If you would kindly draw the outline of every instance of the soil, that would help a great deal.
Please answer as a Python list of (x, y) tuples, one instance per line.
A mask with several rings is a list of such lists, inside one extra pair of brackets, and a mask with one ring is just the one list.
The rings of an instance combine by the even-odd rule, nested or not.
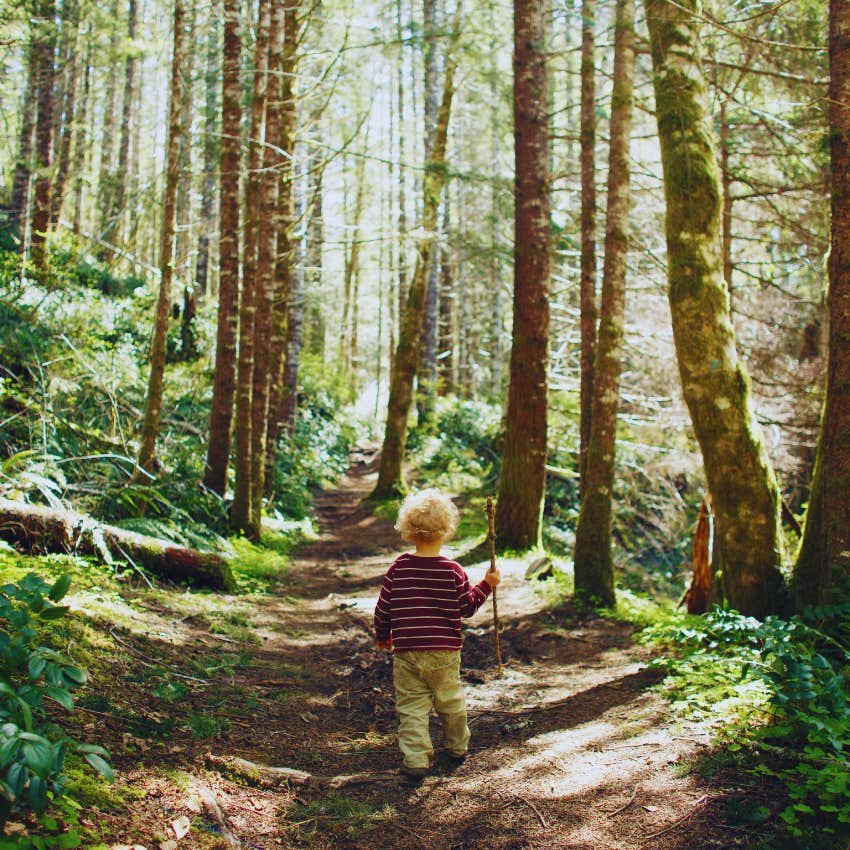
[[(674, 716), (658, 689), (649, 651), (633, 643), (634, 625), (579, 615), (567, 605), (551, 610), (524, 575), (524, 565), (505, 568), (498, 592), (503, 670), (497, 677), (490, 603), (467, 623), (462, 663), (472, 734), (470, 755), (459, 767), (439, 757), (430, 776), (416, 785), (399, 776), (390, 656), (375, 649), (370, 620), (382, 576), (401, 545), (391, 525), (360, 506), (374, 481), (374, 459), (361, 454), (337, 488), (316, 496), (321, 537), (297, 550), (276, 595), (226, 598), (230, 620), (248, 625), (246, 638), (215, 632), (201, 610), (185, 615), (187, 602), (199, 607), (200, 594), (139, 592), (134, 605), (145, 617), (130, 628), (113, 628), (116, 656), (99, 676), (114, 683), (80, 705), (86, 733), (109, 744), (119, 778), (113, 797), (89, 804), (83, 822), (106, 847), (186, 848), (392, 848), (396, 850), (532, 850), (704, 850), (708, 848), (763, 847), (756, 832), (723, 823), (733, 793), (707, 784), (688, 768), (709, 754), (706, 733)], [(291, 768), (326, 777), (363, 773), (366, 777), (333, 791), (324, 786), (267, 780), (261, 772), (227, 769), (221, 760), (237, 756), (257, 764)], [(435, 718), (431, 728), (438, 753), (442, 741)], [(467, 569), (476, 582), (486, 564)]]

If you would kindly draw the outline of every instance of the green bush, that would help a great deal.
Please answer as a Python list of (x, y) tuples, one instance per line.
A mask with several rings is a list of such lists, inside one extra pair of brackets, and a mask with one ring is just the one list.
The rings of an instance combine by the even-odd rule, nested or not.
[[(670, 674), (665, 683), (685, 712), (713, 722), (727, 751), (742, 753), (754, 773), (773, 776), (784, 783), (789, 803), (780, 814), (791, 836), (811, 835), (814, 828), (826, 838), (850, 837), (850, 705), (848, 694), (850, 654), (842, 643), (801, 617), (785, 620), (772, 616), (761, 622), (724, 609), (705, 616), (646, 630), (644, 639), (680, 647), (679, 655), (663, 659)], [(848, 621), (850, 606), (815, 612), (819, 620)]]
[(82, 754), (92, 767), (107, 778), (112, 778), (112, 771), (105, 758), (109, 755), (103, 747), (77, 742), (51, 720), (47, 710), (47, 703), (57, 704), (70, 713), (74, 706), (72, 691), (87, 681), (87, 674), (63, 654), (41, 643), (44, 624), (64, 617), (68, 609), (59, 603), (70, 587), (70, 575), (64, 575), (51, 585), (32, 572), (16, 583), (7, 583), (0, 588), (0, 745), (0, 827), (14, 810), (29, 807), (39, 814), (44, 812), (50, 799), (59, 799), (65, 792), (64, 760), (69, 750)]

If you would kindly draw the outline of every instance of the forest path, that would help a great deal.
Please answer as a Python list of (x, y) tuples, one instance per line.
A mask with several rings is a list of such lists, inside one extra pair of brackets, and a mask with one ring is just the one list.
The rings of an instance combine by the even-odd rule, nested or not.
[[(649, 651), (634, 644), (631, 624), (578, 615), (568, 603), (550, 609), (519, 561), (503, 560), (499, 602), (504, 672), (496, 679), (491, 608), (489, 602), (465, 627), (462, 670), (472, 732), (469, 758), (453, 770), (439, 757), (431, 775), (419, 786), (400, 778), (390, 656), (374, 649), (372, 614), (382, 576), (402, 545), (391, 524), (360, 507), (375, 481), (375, 454), (354, 453), (351, 468), (335, 488), (316, 495), (319, 537), (297, 549), (273, 594), (249, 596), (189, 593), (177, 588), (137, 589), (120, 626), (110, 627), (117, 649), (80, 710), (86, 736), (109, 745), (121, 777), (119, 803), (102, 802), (91, 817), (104, 837), (149, 850), (209, 850), (221, 847), (326, 850), (699, 850), (759, 846), (757, 833), (722, 825), (725, 792), (707, 787), (696, 773), (681, 769), (708, 753), (706, 732), (673, 717), (668, 705), (651, 686), (658, 680)], [(227, 769), (233, 757), (322, 776), (365, 774), (365, 779), (338, 789), (262, 782), (257, 775)], [(194, 826), (177, 844), (166, 842), (180, 820)], [(443, 740), (434, 718), (431, 731), (438, 754)], [(479, 581), (486, 563), (468, 568), (471, 579)], [(224, 824), (234, 836), (227, 844), (216, 834)]]
[[(631, 625), (599, 618), (578, 619), (569, 608), (549, 612), (524, 576), (525, 564), (507, 562), (499, 592), (504, 672), (496, 679), (490, 604), (477, 613), (465, 634), (462, 668), (473, 735), (468, 760), (453, 771), (438, 758), (432, 777), (420, 786), (382, 779), (330, 795), (297, 789), (285, 820), (291, 845), (313, 848), (433, 848), (439, 850), (555, 848), (577, 850), (663, 850), (737, 846), (735, 838), (710, 826), (720, 796), (675, 766), (705, 752), (705, 736), (671, 717), (667, 703), (650, 687), (658, 677), (647, 665), (649, 653), (633, 644)], [(269, 630), (263, 652), (276, 658), (271, 667), (304, 669), (308, 688), (302, 700), (266, 723), (267, 735), (261, 747), (247, 747), (241, 754), (256, 761), (326, 775), (393, 771), (398, 767), (390, 657), (374, 649), (371, 618), (381, 578), (401, 545), (391, 523), (375, 517), (359, 505), (375, 483), (375, 465), (370, 455), (356, 454), (349, 472), (334, 490), (323, 492), (315, 499), (321, 537), (297, 551), (286, 577), (287, 597), (262, 606)], [(442, 737), (432, 717), (432, 737), (439, 752)], [(476, 582), (486, 564), (468, 570)]]

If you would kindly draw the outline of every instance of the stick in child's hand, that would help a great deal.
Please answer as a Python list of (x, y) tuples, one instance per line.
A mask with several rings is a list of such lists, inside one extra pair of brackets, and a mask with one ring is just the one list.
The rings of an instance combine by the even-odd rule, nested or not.
[[(490, 560), (490, 572), (496, 572), (495, 551), (495, 535), (493, 498), (488, 496), (487, 498), (486, 507), (488, 519), (488, 536)], [(495, 648), (497, 663), (497, 670), (496, 675), (500, 677), (502, 670), (502, 661), (500, 649), (499, 622), (498, 618), (497, 597), (497, 589), (495, 586), (492, 591), (493, 614), (495, 643)]]

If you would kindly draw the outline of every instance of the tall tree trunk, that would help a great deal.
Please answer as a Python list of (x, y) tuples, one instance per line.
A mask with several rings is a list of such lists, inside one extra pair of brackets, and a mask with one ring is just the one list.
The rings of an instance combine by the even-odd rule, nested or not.
[(186, 44), (184, 0), (175, 0), (173, 26), (174, 31), (169, 104), (169, 119), (166, 149), (166, 174), (160, 252), (160, 288), (150, 354), (150, 370), (145, 410), (141, 429), (138, 465), (143, 470), (152, 471), (161, 415), (168, 326), (171, 310), (171, 285), (174, 268), (174, 246), (177, 193), (179, 178), (179, 152), (181, 138), (184, 132), (184, 116), (181, 110), (181, 93)]
[(597, 335), (596, 254), (596, 199), (595, 176), (596, 112), (595, 97), (595, 0), (583, 0), (582, 11), (580, 146), (581, 174), (581, 227), (580, 322), (581, 346), (579, 488), (584, 493), (586, 475), (586, 458), (590, 437)]
[[(437, 366), (436, 362), (438, 329), (440, 264), (440, 251), (432, 250), (430, 258), (430, 263), (426, 279), (426, 291), (422, 335), (422, 347), (417, 385), (417, 408), (419, 425), (425, 425), (432, 416), (437, 377)], [(437, 0), (423, 0), (424, 38), (424, 116), (426, 160), (433, 144), (439, 103), (439, 91), (437, 41)]]
[(413, 385), (419, 358), (426, 290), (426, 277), (438, 222), (439, 206), (446, 175), (445, 164), (448, 130), (456, 67), (456, 53), (462, 6), (458, 3), (452, 31), (452, 40), (447, 53), (443, 93), (437, 119), (434, 140), (424, 169), (422, 217), (420, 229), (425, 235), (418, 240), (416, 266), (400, 328), (398, 343), (393, 363), (386, 423), (377, 483), (371, 495), (373, 499), (389, 499), (405, 491), (405, 485), (402, 471)]
[[(294, 87), (298, 63), (298, 49), (301, 24), (299, 18), (299, 0), (286, 0), (284, 8), (285, 19), (284, 26), (283, 65), (280, 90), (280, 131), (277, 146), (286, 154), (279, 165), (279, 180), (277, 252), (274, 276), (274, 291), (270, 356), (271, 374), (269, 396), (269, 408), (267, 420), (265, 491), (271, 493), (278, 437), (289, 413), (284, 407), (283, 399), (286, 393), (286, 379), (297, 383), (298, 357), (297, 348), (300, 344), (300, 317), (292, 318), (290, 309), (298, 295), (293, 295), (293, 290), (300, 286), (300, 269), (296, 270), (295, 224), (295, 134), (297, 126), (297, 102)], [(288, 326), (290, 321), (298, 321), (298, 327), (290, 345)], [(287, 373), (289, 357), (293, 357), (294, 375)]]
[(722, 194), (708, 113), (697, 31), (696, 0), (682, 0), (675, 4), (662, 0), (648, 0), (647, 11), (653, 62), (657, 117), (665, 186), (669, 295), (677, 357), (684, 395), (702, 453), (716, 518), (716, 551), (722, 571), (724, 592), (731, 605), (747, 615), (763, 616), (777, 609), (782, 581), (779, 570), (782, 548), (778, 489), (753, 409), (748, 377), (737, 356), (726, 285), (723, 279), (720, 237)]
[(585, 480), (576, 537), (574, 559), (576, 595), (611, 605), (615, 602), (611, 528), (620, 375), (622, 367), (630, 198), (629, 151), (634, 71), (634, 0), (618, 0), (616, 14), (606, 230), (599, 337), (594, 370), (593, 404), (585, 469)]
[(27, 196), (27, 191), (33, 164), (33, 152), (37, 114), (39, 69), (39, 61), (40, 57), (37, 32), (33, 29), (27, 51), (28, 76), (22, 104), (22, 120), (18, 154), (13, 181), (10, 212), (12, 220), (19, 223), (25, 218), (24, 208)]
[(200, 215), (200, 230), (196, 276), (197, 289), (200, 296), (206, 295), (209, 287), (209, 267), (210, 237), (213, 221), (213, 207), (216, 184), (216, 163), (219, 153), (217, 78), (219, 74), (219, 33), (218, 20), (220, 13), (220, 8), (216, 2), (208, 24), (205, 87), (205, 114), (203, 156), (203, 176)]
[(827, 359), (826, 393), (812, 485), (803, 539), (794, 572), (795, 601), (797, 606), (845, 603), (850, 589), (850, 116), (846, 110), (850, 98), (850, 7), (842, 0), (830, 0), (829, 58), (830, 62), (829, 110), (831, 153), (831, 247), (829, 259), (829, 343)]
[(399, 259), (397, 272), (398, 322), (400, 329), (407, 297), (407, 250), (406, 175), (405, 112), (404, 64), (404, 45), (402, 23), (402, 0), (396, 0), (396, 33), (399, 46), (399, 63), (396, 95), (398, 108), (398, 146), (399, 168), (398, 193), (398, 219), (397, 231)]
[(87, 137), (86, 129), (90, 95), (92, 41), (91, 36), (92, 26), (89, 22), (83, 41), (86, 45), (84, 64), (82, 91), (79, 100), (74, 121), (73, 144), (73, 163), (71, 167), (71, 172), (74, 176), (73, 191), (73, 214), (72, 229), (74, 234), (78, 236), (82, 230), (84, 175), (86, 161)]
[(222, 127), (219, 198), (219, 252), (220, 260), (217, 337), (213, 393), (204, 484), (214, 492), (223, 495), (226, 489), (228, 459), (230, 452), (230, 429), (232, 421), (236, 370), (240, 259), (240, 176), (241, 108), (240, 69), (241, 61), (240, 0), (224, 0), (224, 28), (222, 74)]
[(456, 326), (456, 307), (457, 299), (454, 290), (455, 285), (451, 249), (448, 237), (450, 226), (450, 205), (449, 192), (444, 194), (442, 230), (445, 238), (441, 251), (440, 273), (438, 354), (440, 394), (444, 395), (455, 392), (456, 388), (453, 381), (453, 366), (455, 358), (454, 341), (454, 333)]
[[(501, 398), (503, 393), (503, 344), (502, 340), (504, 323), (499, 248), (499, 226), (501, 219), (499, 204), (499, 185), (497, 179), (492, 179), (490, 186), (490, 247), (489, 280), (492, 302), (492, 321), (490, 335), (491, 372), (490, 393), (493, 398)], [(495, 34), (497, 30), (495, 3), (491, 3), (489, 11), (491, 16), (490, 24), (492, 28), (493, 35), (490, 42), (490, 53), (491, 57), (490, 78), (491, 159), (496, 169), (495, 178), (501, 173), (498, 167), (501, 157), (500, 74), (498, 64), (498, 52)]]
[[(98, 193), (100, 216), (100, 235), (103, 241), (111, 245), (114, 239), (114, 231), (116, 223), (116, 212), (114, 204), (115, 188), (115, 130), (117, 113), (118, 65), (117, 60), (121, 38), (120, 23), (120, 0), (114, 0), (109, 18), (111, 29), (107, 82), (103, 110), (103, 120), (100, 143), (100, 157), (98, 173)], [(113, 253), (110, 247), (101, 250), (101, 255), (107, 262), (111, 261)]]
[(245, 210), (245, 239), (242, 294), (239, 325), (239, 353), (236, 396), (235, 453), (235, 488), (230, 520), (233, 528), (257, 537), (260, 529), (250, 527), (254, 514), (251, 503), (252, 487), (252, 406), (254, 359), (255, 320), (257, 308), (257, 260), (262, 189), (261, 168), (264, 145), (264, 125), (267, 90), (269, 33), (271, 18), (272, 0), (260, 0), (255, 53), (251, 122), (248, 151), (248, 173)]
[(550, 192), (550, 154), (546, 56), (548, 9), (545, 0), (514, 0), (513, 104), (514, 108), (515, 168), (514, 310), (505, 440), (498, 490), (495, 524), (497, 547), (525, 550), (541, 545), (547, 442), (547, 373), (551, 255)]
[(365, 156), (368, 149), (368, 134), (367, 134), (364, 151), (358, 158), (355, 169), (355, 199), (351, 229), (351, 240), (345, 270), (345, 286), (344, 291), (345, 305), (342, 344), (344, 348), (342, 355), (342, 364), (348, 375), (350, 401), (355, 399), (357, 391), (357, 375), (356, 370), (358, 306), (360, 263), (361, 224), (365, 202), (366, 179), (365, 174)]
[(310, 294), (309, 302), (305, 301), (304, 307), (305, 317), (305, 349), (323, 364), (325, 357), (325, 324), (320, 299), (323, 286), (323, 263), (322, 248), (324, 240), (324, 196), (322, 154), (319, 145), (321, 134), (321, 115), (313, 116), (310, 153), (307, 160), (306, 194), (309, 211), (305, 237), (305, 262), (308, 270), (306, 291)]
[(285, 157), (280, 156), (282, 117), (282, 80), (284, 75), (283, 42), (285, 8), (282, 3), (273, 3), (269, 31), (268, 78), (265, 145), (263, 149), (263, 166), (260, 225), (257, 268), (256, 313), (254, 331), (254, 358), (251, 425), (252, 444), (251, 493), (251, 520), (249, 533), (259, 540), (265, 484), (270, 389), (272, 376), (271, 339), (274, 302), (274, 279), (276, 267), (277, 239), (283, 225), (279, 203), (281, 175)]
[(724, 98), (721, 102), (719, 119), (720, 127), (720, 164), (723, 194), (722, 217), (722, 258), (723, 276), (730, 296), (730, 308), (733, 309), (732, 298), (733, 293), (732, 284), (733, 265), (732, 260), (732, 216), (733, 200), (731, 194), (732, 177), (729, 164), (730, 130), (727, 115), (728, 100)]
[(79, 73), (78, 45), (79, 39), (79, 5), (75, 0), (63, 8), (63, 43), (59, 50), (62, 58), (64, 79), (61, 108), (54, 124), (56, 172), (52, 187), (50, 224), (54, 227), (60, 218), (65, 194), (65, 188), (70, 167), (72, 142), (76, 124), (75, 117), (75, 104)]
[(31, 257), (36, 266), (44, 269), (47, 264), (46, 241), (50, 218), (50, 203), (54, 110), (55, 55), (56, 41), (55, 0), (39, 0), (37, 7), (37, 23), (38, 33), (35, 39), (34, 47), (38, 56), (38, 100), (36, 130), (36, 175), (31, 218)]

